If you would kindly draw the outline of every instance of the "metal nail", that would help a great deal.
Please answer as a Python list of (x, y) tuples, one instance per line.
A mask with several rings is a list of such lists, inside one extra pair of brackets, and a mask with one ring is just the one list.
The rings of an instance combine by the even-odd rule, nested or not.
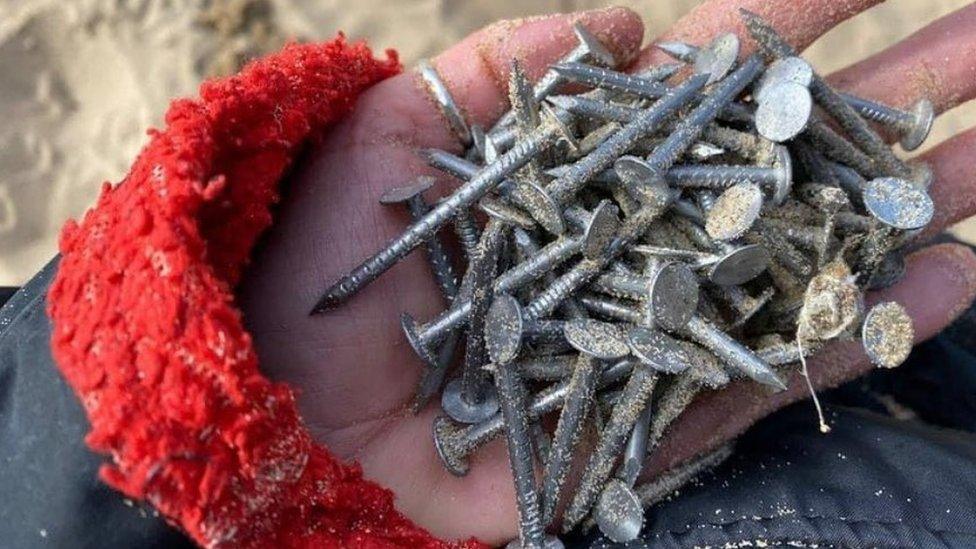
[(451, 130), (458, 138), (462, 144), (467, 145), (471, 143), (471, 133), (462, 111), (454, 99), (438, 72), (428, 60), (424, 59), (418, 63), (418, 72), (429, 92), (435, 100), (441, 112), (446, 119)]
[(553, 444), (545, 466), (542, 487), (542, 504), (544, 523), (550, 522), (560, 498), (562, 489), (593, 398), (602, 361), (620, 359), (629, 354), (629, 349), (621, 329), (616, 325), (593, 320), (576, 320), (566, 324), (564, 331), (566, 339), (580, 353), (574, 366), (566, 398), (553, 438)]
[(547, 189), (554, 198), (561, 203), (567, 203), (592, 177), (613, 165), (617, 158), (628, 151), (639, 140), (650, 133), (675, 112), (697, 96), (698, 92), (704, 85), (708, 77), (698, 76), (690, 78), (666, 94), (651, 107), (643, 111), (639, 117), (626, 124), (619, 132), (609, 138), (590, 154), (575, 162), (566, 173), (552, 182)]
[(664, 95), (670, 89), (665, 85), (654, 80), (612, 70), (579, 63), (559, 63), (551, 68), (561, 75), (565, 80), (588, 85), (608, 90), (630, 93), (649, 99), (656, 99)]
[(495, 162), (486, 166), (473, 179), (462, 185), (449, 197), (432, 209), (406, 231), (394, 239), (378, 252), (332, 284), (323, 294), (313, 309), (311, 314), (319, 314), (334, 307), (373, 281), (433, 234), (459, 211), (470, 206), (480, 199), (503, 180), (551, 145), (553, 138), (563, 131), (560, 127), (565, 123), (555, 118), (560, 115), (554, 114), (526, 139), (521, 140)]
[(792, 184), (792, 164), (789, 152), (784, 148), (779, 148), (776, 161), (772, 167), (741, 165), (704, 165), (674, 166), (666, 173), (666, 180), (670, 185), (685, 188), (725, 189), (739, 183), (750, 182), (770, 189), (776, 203), (781, 203), (789, 194)]
[[(452, 303), (458, 292), (457, 280), (450, 258), (440, 238), (435, 233), (424, 242), (429, 262), (441, 292), (448, 304)], [(423, 198), (422, 194), (436, 183), (435, 178), (422, 176), (416, 179), (413, 184), (387, 190), (379, 199), (380, 203), (385, 205), (402, 204), (406, 205), (413, 220), (418, 220), (428, 212), (430, 207)]]
[(912, 320), (903, 306), (895, 302), (885, 302), (876, 305), (869, 311), (865, 318), (862, 330), (862, 338), (867, 355), (875, 365), (884, 368), (895, 368), (906, 360), (914, 343), (915, 332)]
[(908, 110), (901, 110), (878, 102), (865, 99), (846, 93), (838, 92), (839, 96), (856, 111), (866, 119), (877, 122), (898, 132), (901, 136), (899, 142), (905, 151), (914, 151), (923, 143), (930, 133), (935, 117), (935, 111), (932, 102), (927, 99), (920, 99)]
[(542, 549), (545, 537), (534, 471), (533, 445), (529, 429), (530, 422), (526, 410), (526, 389), (513, 364), (522, 335), (520, 319), (513, 317), (505, 299), (494, 299), (485, 322), (485, 342), (494, 367), (494, 376), (508, 444), (508, 452), (515, 488), (519, 520), (519, 536), (522, 546)]
[(770, 366), (760, 359), (756, 354), (727, 334), (719, 330), (706, 320), (696, 315), (687, 324), (684, 331), (693, 341), (709, 349), (727, 364), (745, 375), (758, 382), (781, 391), (788, 388)]
[(782, 143), (791, 140), (805, 130), (812, 114), (813, 101), (809, 88), (793, 82), (785, 81), (766, 86), (763, 91), (763, 97), (755, 113), (755, 124), (757, 132), (765, 138), (778, 143)]
[[(901, 177), (909, 177), (908, 169), (859, 114), (838, 95), (815, 71), (809, 89), (819, 106), (829, 113), (854, 141), (877, 162), (879, 166), (886, 174)], [(796, 56), (796, 51), (776, 32), (774, 28), (755, 14), (743, 9), (739, 9), (746, 27), (760, 48), (768, 55), (773, 58)]]
[[(464, 476), (469, 468), (466, 458), (473, 452), (498, 436), (504, 429), (504, 420), (499, 413), (490, 419), (474, 425), (459, 425), (443, 415), (436, 419), (433, 426), (434, 440), (438, 455), (448, 471), (457, 476)], [(527, 409), (528, 418), (533, 421), (560, 408), (564, 404), (569, 388), (569, 380), (567, 379), (550, 386), (532, 397)], [(618, 382), (628, 376), (636, 363), (635, 359), (627, 358), (616, 362), (603, 370), (599, 377), (598, 390)], [(518, 363), (512, 363), (516, 368)]]
[[(548, 232), (558, 235), (563, 234), (565, 228), (559, 207), (555, 201), (543, 188), (546, 183), (543, 179), (541, 166), (536, 159), (532, 159), (517, 172), (510, 199), (524, 209)], [(509, 89), (509, 98), (515, 118), (516, 136), (521, 139), (527, 138), (540, 125), (539, 106), (533, 95), (522, 67), (517, 61), (513, 60), (510, 72)]]
[(483, 367), (489, 361), (484, 336), (486, 316), (493, 297), (493, 284), (498, 261), (504, 241), (506, 226), (490, 222), (483, 236), (464, 282), (466, 289), (465, 294), (470, 297), (471, 311), (469, 315), (465, 357), (461, 369), (461, 375), (446, 386), (441, 399), (442, 408), (451, 418), (463, 423), (475, 423), (485, 420), (498, 410), (498, 400), (489, 387)]
[(720, 81), (726, 77), (735, 65), (740, 49), (740, 43), (737, 35), (730, 33), (722, 33), (715, 37), (708, 45), (694, 53), (694, 68), (696, 73), (709, 75), (709, 85)]
[(646, 405), (657, 382), (658, 376), (655, 370), (645, 365), (634, 368), (617, 403), (615, 404), (596, 447), (591, 454), (583, 471), (579, 486), (563, 515), (562, 530), (568, 532), (585, 517), (595, 502), (611, 473), (617, 457), (625, 444), (628, 436), (641, 412)]
[[(601, 43), (599, 39), (579, 23), (575, 23), (573, 29), (579, 44), (556, 63), (568, 63), (585, 62), (593, 65), (611, 67), (617, 64), (612, 53)], [(542, 101), (564, 82), (560, 74), (550, 67), (547, 71), (533, 87), (533, 96), (538, 101)], [(496, 137), (499, 130), (514, 121), (514, 115), (513, 111), (508, 111), (498, 120), (489, 135)]]
[(663, 51), (672, 57), (682, 62), (690, 64), (694, 64), (700, 49), (699, 47), (686, 43), (678, 41), (664, 41), (653, 44), (659, 49)]

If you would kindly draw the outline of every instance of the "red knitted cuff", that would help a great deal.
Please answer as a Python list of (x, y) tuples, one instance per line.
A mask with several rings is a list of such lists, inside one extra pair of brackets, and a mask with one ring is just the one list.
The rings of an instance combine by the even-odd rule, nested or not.
[(343, 464), (313, 440), (299, 417), (292, 390), (262, 376), (249, 334), (245, 330), (232, 293), (257, 236), (272, 223), (269, 208), (278, 198), (277, 183), (304, 141), (350, 110), (359, 92), (400, 70), (395, 51), (378, 61), (364, 44), (349, 45), (342, 37), (324, 44), (289, 46), (279, 53), (251, 63), (239, 75), (204, 83), (198, 100), (177, 100), (168, 109), (165, 130), (155, 131), (123, 183), (114, 188), (106, 184), (95, 208), (78, 224), (69, 221), (62, 232), (60, 269), (48, 295), (48, 311), (53, 324), (52, 351), (61, 371), (80, 398), (90, 420), (89, 447), (112, 457), (100, 472), (105, 481), (130, 497), (149, 500), (163, 515), (203, 546), (282, 547), (329, 546), (356, 547), (445, 547), (394, 510), (392, 492), (364, 479), (359, 466)]

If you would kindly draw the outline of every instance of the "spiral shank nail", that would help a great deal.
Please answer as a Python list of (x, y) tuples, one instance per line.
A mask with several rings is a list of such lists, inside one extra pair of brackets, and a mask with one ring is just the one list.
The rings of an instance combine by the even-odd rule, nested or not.
[[(891, 175), (902, 177), (909, 177), (909, 169), (894, 154), (881, 138), (853, 108), (818, 75), (814, 74), (810, 87), (811, 94), (820, 106), (831, 115), (859, 146), (878, 162), (880, 167)], [(747, 28), (762, 50), (771, 57), (778, 58), (796, 55), (796, 51), (769, 25), (755, 14), (743, 11), (743, 17)]]
[(597, 360), (591, 356), (581, 355), (575, 365), (564, 405), (553, 437), (553, 441), (543, 476), (542, 507), (544, 522), (548, 523), (556, 507), (576, 447), (584, 426), (584, 420), (589, 412), (599, 373)]
[(471, 306), (470, 295), (466, 295), (463, 288), (452, 307), (440, 314), (435, 319), (421, 327), (420, 334), (420, 338), (422, 343), (428, 346), (439, 341), (449, 333), (462, 326), (466, 322), (471, 310)]
[(589, 181), (598, 174), (612, 165), (614, 161), (633, 147), (642, 138), (646, 136), (678, 109), (689, 101), (706, 83), (708, 77), (701, 75), (689, 79), (666, 94), (651, 107), (645, 110), (636, 118), (627, 124), (618, 132), (606, 140), (595, 150), (572, 165), (568, 172), (551, 183), (547, 189), (556, 201), (565, 204)]
[(600, 316), (636, 324), (642, 322), (642, 316), (639, 312), (632, 308), (612, 301), (584, 295), (580, 299), (581, 304), (588, 310)]
[(643, 300), (647, 298), (647, 283), (636, 276), (627, 274), (606, 273), (599, 276), (591, 283), (591, 287), (603, 293), (616, 297), (625, 298), (635, 300)]
[(763, 68), (763, 64), (759, 55), (754, 55), (749, 58), (734, 72), (716, 85), (712, 91), (694, 110), (679, 123), (675, 130), (662, 144), (658, 146), (647, 161), (662, 173), (666, 172), (678, 159), (700, 136), (707, 124), (714, 120), (721, 110), (737, 96), (759, 75)]
[(860, 114), (869, 120), (883, 124), (898, 127), (904, 126), (906, 122), (910, 122), (910, 116), (894, 109), (889, 108), (881, 104), (868, 101), (846, 94), (840, 94), (846, 102), (850, 105)]
[(616, 460), (615, 458), (623, 448), (638, 417), (646, 405), (656, 384), (657, 375), (645, 366), (634, 369), (611, 413), (610, 420), (606, 423), (597, 447), (591, 455), (584, 470), (582, 478), (575, 494), (563, 517), (563, 531), (568, 531), (586, 516), (611, 473)]
[(475, 175), (479, 168), (474, 164), (465, 159), (439, 149), (425, 149), (421, 153), (429, 166), (449, 174), (458, 179), (466, 181)]
[(533, 299), (525, 308), (524, 313), (527, 318), (541, 318), (552, 313), (558, 305), (578, 288), (598, 274), (602, 266), (600, 261), (592, 260), (582, 260), (573, 268), (561, 276), (551, 285)]
[(493, 298), (492, 284), (505, 231), (502, 226), (490, 223), (489, 228), (485, 231), (483, 241), (479, 244), (477, 253), (469, 271), (471, 291), (470, 309), (466, 350), (461, 372), (464, 395), (475, 400), (481, 396), (480, 391), (483, 385), (484, 375), (483, 367), (488, 361), (488, 355), (484, 338), (485, 316)]
[(827, 156), (836, 162), (846, 165), (871, 178), (880, 177), (883, 173), (876, 166), (872, 159), (825, 124), (816, 120), (811, 120), (805, 134), (806, 138)]
[(624, 123), (628, 123), (637, 117), (640, 113), (639, 109), (579, 96), (561, 96), (556, 98), (552, 98), (551, 101), (575, 114), (600, 120)]
[(645, 97), (654, 98), (659, 97), (667, 92), (667, 86), (649, 79), (638, 77), (615, 71), (578, 63), (563, 63), (553, 67), (560, 73), (573, 80), (592, 85), (641, 95)]
[[(452, 302), (458, 294), (457, 278), (450, 258), (440, 238), (435, 234), (425, 241), (424, 246), (428, 256), (428, 260), (434, 275), (435, 280), (448, 303)], [(420, 218), (428, 211), (427, 207), (418, 196), (418, 200), (414, 200), (409, 205), (415, 219)]]
[(455, 231), (468, 259), (472, 258), (477, 247), (480, 237), (480, 233), (474, 218), (467, 212), (460, 212), (455, 218)]
[(496, 281), (495, 290), (500, 293), (509, 293), (531, 281), (542, 277), (554, 267), (579, 251), (582, 245), (582, 237), (561, 238), (546, 246), (536, 254), (502, 274)]
[(724, 189), (743, 182), (764, 183), (770, 180), (775, 173), (767, 168), (743, 165), (733, 165), (720, 167), (700, 166), (682, 166), (672, 168), (667, 175), (668, 181), (673, 185), (713, 189)]
[(463, 185), (449, 198), (435, 207), (398, 237), (394, 239), (382, 250), (333, 284), (321, 297), (313, 312), (321, 312), (332, 308), (374, 280), (429, 237), (458, 211), (471, 205), (486, 194), (506, 176), (525, 164), (538, 153), (541, 145), (556, 130), (550, 126), (546, 131), (535, 132), (531, 137), (517, 142), (514, 147), (492, 164), (484, 168), (474, 179)]
[(891, 112), (877, 108), (877, 106), (866, 104), (857, 109), (861, 114), (870, 120), (882, 123), (893, 125), (897, 124), (900, 121)]
[(543, 547), (544, 533), (538, 494), (535, 487), (535, 479), (533, 463), (533, 450), (528, 419), (525, 406), (525, 391), (512, 365), (496, 365), (495, 378), (507, 436), (508, 450), (517, 499), (520, 528), (520, 536), (523, 547)]

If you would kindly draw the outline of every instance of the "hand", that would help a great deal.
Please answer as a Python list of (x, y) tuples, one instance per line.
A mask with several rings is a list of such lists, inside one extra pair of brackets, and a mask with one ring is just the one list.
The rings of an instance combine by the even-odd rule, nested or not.
[[(444, 306), (421, 253), (411, 255), (347, 303), (323, 316), (307, 316), (323, 288), (404, 229), (408, 221), (405, 210), (380, 207), (376, 201), (386, 188), (403, 184), (419, 174), (440, 175), (442, 192), (458, 183), (427, 168), (414, 151), (424, 147), (462, 149), (412, 71), (378, 84), (362, 96), (354, 112), (311, 151), (289, 181), (277, 221), (257, 255), (242, 290), (245, 317), (256, 343), (264, 373), (298, 388), (301, 411), (314, 435), (340, 457), (361, 461), (367, 476), (394, 490), (400, 510), (436, 535), (451, 538), (475, 536), (486, 542), (503, 542), (515, 536), (516, 512), (504, 442), (500, 438), (477, 453), (467, 478), (454, 478), (441, 466), (431, 442), (431, 421), (438, 411), (433, 403), (415, 417), (406, 410), (422, 367), (401, 333), (397, 316), (404, 310), (421, 319), (431, 318)], [(608, 10), (495, 24), (466, 38), (433, 61), (471, 122), (487, 127), (507, 109), (505, 83), (511, 58), (518, 57), (534, 79), (574, 44), (571, 22), (579, 20), (634, 69), (665, 61), (653, 47), (639, 51), (643, 30), (638, 14), (614, 7)], [(840, 88), (894, 105), (908, 105), (921, 96), (930, 98), (940, 113), (976, 95), (971, 53), (976, 47), (976, 8), (975, 4), (937, 22), (900, 43), (830, 78)], [(652, 474), (730, 439), (773, 410), (807, 395), (803, 381), (793, 376), (789, 391), (772, 396), (756, 383), (739, 383), (700, 398), (673, 428), (646, 472)], [(976, 295), (976, 258), (966, 247), (938, 244), (910, 255), (907, 276), (896, 286), (869, 297), (872, 301), (893, 299), (905, 305), (914, 318), (918, 340), (926, 339), (948, 324)], [(840, 9), (830, 0), (709, 0), (678, 22), (666, 37), (702, 44), (719, 32), (737, 30), (747, 51), (754, 49), (737, 15), (739, 6), (758, 12), (801, 50), (835, 25), (880, 1), (853, 0)], [(921, 156), (933, 166), (937, 178), (931, 192), (938, 208), (928, 236), (976, 212), (976, 179), (968, 168), (976, 150), (976, 132), (970, 130)], [(818, 386), (834, 386), (871, 368), (856, 342), (832, 345), (811, 362), (811, 377)]]

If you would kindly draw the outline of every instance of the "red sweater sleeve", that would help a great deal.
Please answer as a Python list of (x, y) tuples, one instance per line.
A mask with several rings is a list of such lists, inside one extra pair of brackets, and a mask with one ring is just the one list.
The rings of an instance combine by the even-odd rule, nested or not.
[(448, 547), (395, 511), (391, 492), (363, 478), (359, 465), (342, 463), (313, 440), (300, 418), (291, 388), (262, 377), (251, 340), (235, 305), (233, 291), (258, 235), (271, 224), (270, 208), (278, 198), (277, 184), (304, 141), (350, 110), (359, 92), (400, 70), (395, 51), (378, 61), (364, 44), (349, 45), (341, 36), (328, 43), (292, 46), (248, 65), (238, 75), (204, 83), (198, 100), (176, 100), (167, 112), (165, 128), (155, 132), (120, 186), (105, 186), (97, 204), (79, 224), (68, 222), (61, 235), (61, 265), (48, 297), (54, 359), (83, 404), (91, 425), (87, 445), (112, 459), (100, 470), (103, 480), (132, 498), (146, 499), (203, 547)]

